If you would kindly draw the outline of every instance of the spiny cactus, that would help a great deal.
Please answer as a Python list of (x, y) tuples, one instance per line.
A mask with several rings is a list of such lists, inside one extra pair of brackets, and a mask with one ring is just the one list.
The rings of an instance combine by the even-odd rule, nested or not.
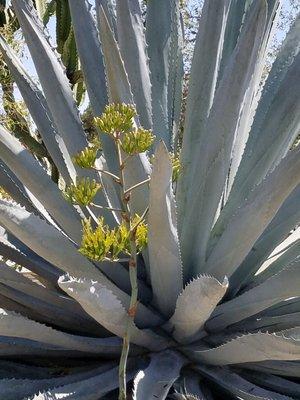
[[(299, 133), (300, 83), (300, 18), (296, 20), (286, 37), (265, 81), (261, 79), (280, 4), (280, 0), (205, 0), (201, 16), (191, 70), (181, 149), (177, 147), (182, 91), (182, 48), (184, 35), (179, 0), (148, 0), (145, 21), (138, 0), (96, 0), (95, 11), (87, 1), (69, 1), (70, 17), (82, 71), (101, 145), (88, 142), (63, 64), (53, 48), (30, 0), (11, 0), (39, 77), (41, 88), (33, 81), (7, 43), (1, 38), (1, 50), (48, 151), (59, 171), (64, 188), (55, 184), (42, 166), (6, 128), (0, 128), (1, 183), (14, 200), (0, 200), (0, 255), (33, 272), (30, 278), (2, 263), (0, 267), (0, 398), (11, 400), (45, 400), (62, 398), (76, 400), (118, 399), (119, 388), (127, 387), (127, 398), (135, 400), (174, 399), (300, 399), (300, 238), (300, 148), (292, 146)], [(137, 236), (129, 235), (140, 219), (143, 223)], [(180, 149), (180, 161), (172, 162), (170, 152), (178, 154)], [(117, 108), (112, 120), (108, 114)]]

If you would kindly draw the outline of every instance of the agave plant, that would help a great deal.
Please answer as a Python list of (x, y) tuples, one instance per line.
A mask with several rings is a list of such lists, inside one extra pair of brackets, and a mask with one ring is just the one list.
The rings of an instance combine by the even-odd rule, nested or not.
[[(96, 0), (96, 16), (87, 1), (72, 0), (68, 4), (85, 82), (94, 116), (100, 117), (108, 103), (135, 104), (138, 114), (135, 124), (155, 133), (154, 162), (150, 164), (151, 152), (132, 155), (124, 170), (125, 184), (128, 188), (150, 179), (150, 184), (138, 186), (130, 198), (130, 212), (141, 215), (147, 208), (148, 244), (138, 259), (137, 269), (139, 301), (131, 334), (129, 359), (127, 365), (128, 397), (136, 400), (159, 399), (280, 399), (300, 398), (300, 242), (298, 225), (300, 221), (300, 148), (290, 148), (299, 131), (300, 86), (300, 18), (291, 28), (265, 81), (261, 79), (279, 8), (279, 0), (205, 0), (201, 16), (190, 76), (183, 135), (179, 134), (183, 69), (182, 58), (183, 29), (178, 0), (148, 0), (145, 25), (138, 0)], [(118, 183), (110, 178), (119, 172), (116, 150), (111, 137), (99, 131), (103, 152), (96, 161), (99, 170), (110, 172), (111, 176), (92, 169), (83, 169), (72, 160), (83, 150), (86, 164), (95, 157), (86, 151), (87, 141), (64, 69), (43, 28), (30, 0), (11, 0), (38, 74), (40, 86), (29, 76), (4, 40), (0, 42), (2, 53), (47, 148), (61, 175), (60, 187), (99, 179), (103, 190), (96, 193), (97, 202), (107, 208), (73, 205), (63, 197), (60, 189), (30, 152), (3, 127), (0, 132), (1, 184), (15, 201), (0, 200), (1, 255), (32, 272), (23, 275), (2, 263), (0, 270), (1, 317), (0, 322), (0, 398), (8, 400), (29, 399), (118, 399), (118, 366), (129, 313), (131, 289), (127, 261), (91, 261), (80, 252), (83, 217), (99, 217), (112, 230), (121, 223), (119, 215), (108, 210), (120, 208), (121, 199)], [(182, 141), (179, 179), (174, 185), (170, 150), (177, 152)]]

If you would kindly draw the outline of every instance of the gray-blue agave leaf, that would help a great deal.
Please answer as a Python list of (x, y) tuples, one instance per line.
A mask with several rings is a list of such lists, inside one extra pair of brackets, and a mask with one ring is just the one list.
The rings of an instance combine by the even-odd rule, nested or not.
[[(196, 153), (192, 160), (191, 175), (193, 179), (187, 181), (192, 183), (189, 192), (189, 201), (179, 205), (179, 213), (183, 214), (181, 233), (183, 263), (191, 266), (187, 278), (201, 272), (205, 261), (207, 244), (209, 236), (224, 188), (230, 163), (231, 151), (239, 118), (240, 112), (246, 92), (256, 65), (266, 21), (266, 5), (265, 0), (255, 1), (250, 10), (251, 14), (245, 24), (238, 43), (216, 92), (211, 111), (204, 128), (205, 132), (202, 142), (197, 147)], [(228, 93), (232, 93), (230, 103), (228, 99)]]
[(187, 343), (196, 340), (201, 332), (205, 323), (225, 294), (228, 287), (228, 280), (225, 278), (222, 284), (213, 277), (205, 276), (200, 276), (189, 283), (177, 299), (175, 312), (168, 323), (171, 325), (174, 336), (178, 342)]
[(300, 72), (300, 58), (299, 54), (300, 46), (300, 15), (291, 28), (273, 65), (264, 87), (245, 149), (242, 160), (238, 169), (227, 203), (222, 211), (211, 236), (211, 246), (214, 246), (214, 235), (218, 235), (222, 231), (237, 208), (255, 185), (259, 183), (281, 160), (287, 153), (299, 130), (299, 95), (300, 86), (298, 77)]
[[(118, 46), (104, 11), (101, 6), (98, 10), (99, 29), (101, 42), (105, 61), (106, 72), (108, 87), (110, 101), (116, 103), (134, 104), (133, 96), (128, 78)], [(131, 157), (126, 164), (125, 172), (125, 186), (128, 188), (134, 186), (136, 183), (144, 181), (149, 175), (151, 170), (149, 161), (145, 153), (144, 153)], [(131, 204), (132, 212), (142, 215), (146, 208), (148, 203), (148, 187), (144, 185), (133, 192), (131, 198)]]
[(268, 53), (273, 37), (273, 33), (277, 26), (277, 20), (276, 16), (279, 15), (279, 6), (280, 0), (271, 0), (267, 2), (268, 8), (266, 25), (260, 50), (258, 55), (258, 59), (254, 70), (253, 75), (246, 94), (244, 100), (236, 133), (234, 144), (232, 150), (232, 157), (228, 179), (225, 191), (225, 201), (231, 188), (244, 152), (245, 146), (249, 136), (250, 128), (251, 127), (261, 93), (260, 89), (263, 72), (266, 64)]
[(300, 364), (299, 362), (287, 361), (262, 361), (264, 362), (254, 363), (248, 363), (243, 365), (245, 366), (250, 370), (260, 371), (270, 373), (280, 376), (298, 377), (300, 372)]
[(51, 46), (45, 33), (43, 27), (37, 17), (31, 0), (27, 1), (23, 0), (13, 0), (12, 4), (16, 13), (33, 60), (44, 92), (47, 103), (56, 126), (63, 138), (69, 153), (72, 156), (86, 147), (87, 143), (73, 96), (69, 83), (57, 54)]
[(116, 17), (116, 12), (115, 5), (113, 2), (113, 0), (97, 0), (95, 1), (96, 7), (98, 7), (102, 6), (107, 17), (110, 25), (113, 31), (116, 40), (118, 40), (117, 24)]
[(149, 66), (149, 62), (146, 49), (146, 42), (144, 34), (144, 28), (139, 0), (116, 0), (117, 21), (118, 43), (122, 57), (128, 76), (137, 110), (142, 126), (147, 129), (152, 129), (152, 107), (151, 86)]
[(272, 252), (289, 234), (300, 221), (300, 211), (299, 207), (300, 197), (300, 186), (299, 184), (285, 201), (271, 222), (260, 237), (255, 243), (247, 256), (236, 272), (233, 275), (231, 280), (233, 288), (230, 293), (234, 294), (246, 283), (253, 280), (255, 274), (259, 269), (262, 264)]
[[(69, 154), (69, 159), (87, 146), (87, 140), (83, 129), (70, 85), (61, 62), (56, 52), (51, 46), (42, 26), (37, 16), (31, 0), (27, 1), (23, 0), (13, 0), (14, 11), (15, 10), (37, 71), (44, 94), (55, 125), (62, 138), (64, 143)], [(78, 167), (76, 169), (78, 176), (87, 175), (97, 179), (97, 174), (93, 171), (84, 171)], [(106, 199), (102, 192), (98, 192), (96, 198), (101, 204), (107, 204)], [(111, 214), (105, 210), (101, 213), (105, 215), (106, 219), (110, 224), (114, 224), (114, 219)]]
[[(94, 115), (97, 116), (101, 115), (108, 102), (108, 98), (106, 80), (106, 75), (101, 47), (96, 26), (95, 21), (91, 13), (90, 6), (87, 0), (82, 1), (71, 1), (69, 4), (72, 20), (73, 28), (75, 33), (76, 43), (79, 55), (87, 89)], [(115, 173), (118, 171), (117, 162), (117, 156), (115, 146), (111, 138), (107, 135), (101, 135), (101, 140), (105, 157), (110, 170)]]
[(196, 151), (198, 143), (200, 143), (204, 134), (203, 128), (205, 124), (211, 108), (215, 94), (217, 74), (218, 72), (224, 38), (224, 32), (226, 25), (230, 0), (220, 2), (208, 0), (204, 3), (198, 29), (194, 52), (189, 83), (189, 90), (187, 100), (182, 151), (181, 152), (181, 161), (184, 166), (177, 189), (177, 199), (179, 207), (179, 220), (181, 225), (184, 218), (183, 206), (186, 202), (190, 183), (190, 171), (192, 167), (192, 161)]
[[(291, 234), (289, 238), (296, 239), (285, 248), (281, 252), (281, 254), (272, 261), (272, 258), (270, 264), (266, 265), (266, 267), (263, 271), (258, 273), (251, 282), (251, 286), (261, 283), (265, 280), (276, 274), (282, 270), (287, 266), (293, 262), (300, 254), (300, 230), (299, 228)], [(248, 283), (245, 287), (249, 287)]]
[[(129, 317), (126, 310), (118, 298), (111, 291), (101, 284), (90, 280), (77, 280), (63, 276), (59, 281), (60, 288), (77, 301), (87, 313), (93, 317), (98, 323), (114, 334), (122, 338), (124, 336)], [(131, 342), (138, 345), (153, 350), (158, 349), (163, 349), (167, 347), (169, 343), (165, 338), (157, 335), (149, 330), (140, 330), (134, 324), (131, 329)], [(149, 320), (147, 325), (149, 326)]]
[(15, 238), (12, 234), (9, 233), (2, 228), (0, 230), (0, 250), (3, 257), (35, 273), (45, 280), (50, 282), (54, 287), (60, 274), (60, 271), (40, 257), (27, 247)]
[[(35, 395), (34, 397), (26, 398), (26, 400), (55, 400), (59, 398), (70, 400), (97, 400), (106, 394), (118, 388), (118, 366), (103, 373), (84, 380), (80, 380), (77, 382), (47, 390)], [(129, 382), (135, 375), (137, 366), (134, 366), (129, 360), (126, 378)]]
[(241, 295), (217, 307), (210, 319), (206, 324), (206, 329), (213, 331), (219, 331), (223, 328), (260, 312), (291, 297), (300, 297), (300, 271), (299, 267), (300, 263), (300, 259), (295, 261), (289, 266), (285, 268), (280, 272), (257, 286), (247, 291)]
[(182, 274), (182, 267), (177, 229), (176, 210), (172, 186), (172, 164), (166, 146), (161, 142), (156, 150), (150, 184), (149, 208), (148, 217), (148, 242), (150, 269), (150, 275), (154, 299), (159, 309), (166, 317), (170, 317), (174, 311), (177, 298), (183, 287)]
[[(15, 236), (42, 257), (60, 269), (77, 277), (83, 277), (95, 280), (109, 289), (120, 299), (125, 306), (129, 306), (129, 296), (112, 283), (105, 275), (83, 256), (79, 254), (73, 243), (72, 243), (59, 231), (47, 223), (36, 216), (27, 212), (23, 209), (8, 202), (0, 200), (0, 224), (15, 235)], [(155, 325), (160, 319), (152, 312), (140, 303), (138, 308), (137, 321), (145, 325), (152, 321)]]
[(74, 180), (75, 174), (75, 169), (68, 153), (65, 148), (65, 145), (62, 138), (56, 130), (51, 119), (50, 112), (43, 94), (32, 79), (25, 70), (19, 60), (2, 38), (0, 40), (0, 48), (6, 63), (9, 67), (10, 71), (13, 76), (23, 98), (47, 149), (59, 171), (62, 175), (66, 182)]
[(213, 365), (220, 366), (238, 364), (250, 362), (258, 362), (268, 360), (278, 360), (295, 361), (299, 360), (300, 354), (300, 347), (299, 332), (297, 337), (294, 338), (292, 334), (279, 332), (271, 334), (258, 332), (259, 333), (248, 334), (238, 337), (218, 347), (208, 349), (204, 349), (199, 346), (191, 346), (191, 350), (187, 348), (185, 352), (193, 359), (196, 361)]
[(108, 356), (119, 355), (122, 347), (121, 340), (115, 337), (99, 338), (93, 338), (73, 335), (54, 329), (30, 319), (24, 317), (20, 314), (2, 309), (0, 309), (0, 330), (1, 336), (12, 337), (17, 337), (35, 341), (47, 345), (51, 345), (65, 349), (73, 350), (85, 353), (97, 354), (100, 356)]
[(86, 379), (93, 377), (107, 371), (113, 367), (113, 363), (109, 362), (111, 363), (106, 363), (99, 367), (98, 368), (82, 372), (70, 374), (70, 375), (59, 377), (49, 377), (42, 379), (38, 379), (34, 376), (35, 368), (30, 367), (30, 370), (32, 370), (32, 374), (31, 379), (4, 379), (0, 380), (0, 395), (7, 400), (22, 400), (26, 396), (31, 396), (39, 391), (46, 390), (67, 385)]
[(172, 40), (176, 34), (177, 29), (181, 29), (178, 25), (178, 14), (179, 0), (166, 0), (162, 2), (159, 0), (152, 0), (147, 7), (146, 34), (146, 38), (148, 49), (151, 82), (152, 84), (152, 99), (153, 125), (154, 133), (165, 142), (166, 146), (170, 149), (172, 144), (173, 133), (172, 131), (173, 127), (169, 125), (169, 117), (170, 113), (169, 106), (174, 106), (168, 97), (169, 93), (173, 97), (173, 92), (169, 90), (168, 83), (169, 85), (170, 70), (173, 57), (171, 53), (172, 47)]
[(26, 189), (24, 186), (12, 171), (8, 167), (4, 162), (0, 160), (0, 179), (2, 188), (19, 204), (23, 206), (30, 212), (37, 212), (36, 208), (34, 207), (27, 194)]
[(254, 371), (248, 372), (250, 371), (245, 371), (242, 376), (256, 384), (261, 385), (269, 389), (279, 393), (284, 393), (289, 396), (296, 398), (300, 396), (300, 387), (299, 383), (293, 382), (284, 378), (260, 372), (261, 373), (255, 373)]
[(184, 357), (177, 352), (168, 350), (162, 353), (152, 354), (149, 366), (145, 369), (138, 372), (134, 380), (133, 396), (133, 400), (153, 400), (151, 399), (165, 400), (172, 385), (178, 377), (181, 369), (185, 363)]
[(65, 201), (60, 190), (47, 173), (30, 152), (21, 145), (21, 143), (2, 127), (0, 127), (0, 148), (2, 160), (12, 169), (22, 183), (28, 188), (41, 204), (45, 206), (52, 217), (71, 238), (78, 243), (80, 242), (80, 231), (81, 229), (80, 216), (72, 205)]
[(169, 64), (170, 64), (168, 80), (168, 121), (170, 134), (172, 137), (171, 144), (172, 150), (176, 153), (180, 151), (179, 145), (180, 127), (181, 115), (182, 109), (184, 66), (183, 54), (184, 52), (184, 27), (183, 16), (177, 3), (177, 6), (173, 8), (171, 42), (169, 56)]
[[(228, 276), (230, 278), (237, 269), (248, 253), (256, 241), (276, 214), (280, 207), (289, 195), (297, 186), (300, 182), (300, 147), (290, 152), (274, 171), (266, 177), (264, 181), (254, 189), (242, 205), (236, 212), (213, 250), (204, 267), (204, 271), (218, 277)], [(239, 240), (243, 236), (243, 241)]]
[(289, 397), (272, 391), (265, 390), (241, 377), (237, 374), (230, 370), (223, 369), (216, 367), (217, 368), (201, 365), (200, 364), (195, 367), (195, 369), (214, 381), (214, 382), (220, 386), (226, 391), (235, 395), (239, 398), (245, 400), (293, 400)]

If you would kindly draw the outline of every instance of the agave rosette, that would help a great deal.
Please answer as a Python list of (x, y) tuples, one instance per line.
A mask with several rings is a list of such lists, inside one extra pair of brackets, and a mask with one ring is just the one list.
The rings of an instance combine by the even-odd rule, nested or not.
[[(172, 163), (168, 152), (178, 141), (183, 73), (182, 49), (183, 29), (178, 0), (148, 0), (145, 29), (139, 0), (96, 1), (96, 15), (87, 0), (69, 2), (76, 43), (86, 87), (94, 115), (100, 116), (108, 102), (135, 104), (139, 115), (135, 123), (153, 131), (157, 139), (153, 165), (145, 153), (134, 155), (126, 167), (125, 178), (128, 188), (151, 177), (150, 184), (138, 188), (129, 202), (133, 212), (139, 214), (148, 206), (148, 246), (139, 259), (139, 305), (132, 334), (127, 379), (131, 383), (129, 396), (136, 400), (159, 399), (277, 399), (300, 398), (300, 237), (300, 148), (290, 150), (299, 130), (300, 87), (299, 18), (294, 22), (263, 85), (261, 81), (268, 49), (280, 5), (278, 0), (206, 0), (203, 7), (191, 70), (181, 154), (181, 168), (176, 188), (172, 182)], [(8, 400), (37, 399), (117, 399), (118, 365), (128, 313), (130, 285), (126, 263), (91, 262), (77, 251), (81, 241), (81, 218), (90, 211), (70, 204), (36, 158), (10, 132), (0, 127), (1, 184), (15, 201), (0, 200), (1, 255), (33, 272), (29, 278), (1, 263), (0, 274), (0, 398)], [(45, 145), (65, 182), (73, 183), (79, 178), (100, 179), (103, 189), (97, 193), (98, 203), (117, 207), (120, 201), (118, 187), (106, 176), (83, 170), (73, 163), (73, 156), (86, 148), (87, 140), (63, 66), (51, 44), (30, 0), (11, 0), (37, 71), (41, 88), (32, 79), (4, 40), (0, 41), (1, 50)], [(117, 171), (116, 153), (111, 138), (100, 133), (104, 153), (96, 162), (113, 173)], [(99, 214), (110, 227), (118, 224), (117, 216), (104, 209)]]

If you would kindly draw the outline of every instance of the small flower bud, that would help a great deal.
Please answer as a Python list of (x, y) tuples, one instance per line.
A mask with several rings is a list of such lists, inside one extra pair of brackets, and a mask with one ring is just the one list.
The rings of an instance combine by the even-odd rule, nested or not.
[(65, 198), (73, 204), (78, 204), (84, 206), (86, 206), (90, 204), (101, 187), (101, 184), (92, 179), (87, 178), (83, 178), (76, 181), (76, 184), (72, 184), (67, 187), (64, 193)]
[(79, 167), (84, 168), (90, 168), (94, 167), (94, 166), (97, 156), (98, 149), (95, 147), (88, 147), (83, 150), (75, 155), (73, 158), (74, 163), (78, 165)]
[(154, 136), (151, 131), (140, 128), (134, 131), (131, 131), (124, 134), (121, 140), (121, 146), (124, 152), (128, 154), (128, 155), (132, 155), (145, 152), (150, 148), (154, 140)]
[(96, 117), (94, 120), (96, 125), (101, 131), (111, 135), (115, 135), (116, 133), (123, 132), (123, 133), (133, 129), (133, 118), (136, 114), (136, 111), (134, 107), (135, 106), (123, 104), (111, 104), (107, 106), (101, 117)]

